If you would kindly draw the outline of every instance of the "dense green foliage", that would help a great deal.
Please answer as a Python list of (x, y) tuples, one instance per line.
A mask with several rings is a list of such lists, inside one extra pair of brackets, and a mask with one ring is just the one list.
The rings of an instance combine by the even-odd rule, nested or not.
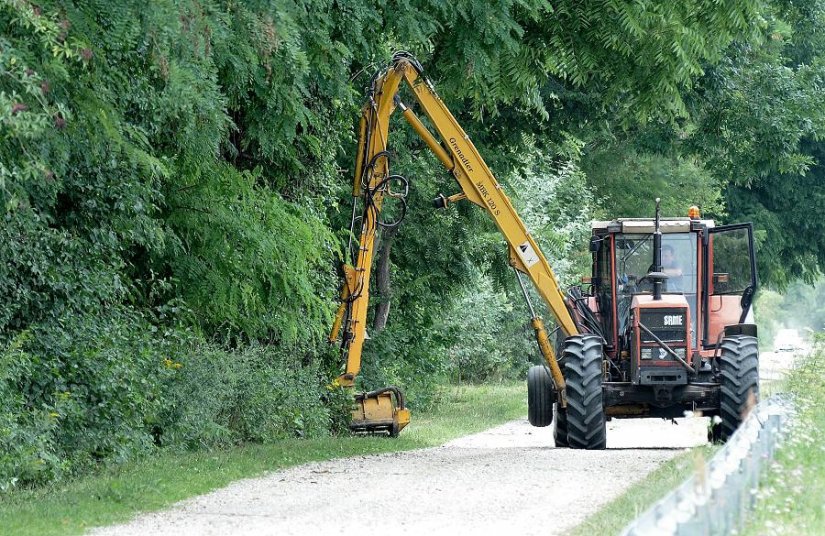
[(760, 266), (763, 279), (783, 286), (795, 278), (813, 279), (825, 259), (825, 243), (819, 229), (811, 225), (812, 219), (825, 209), (825, 185), (821, 163), (822, 150), (820, 140), (825, 130), (825, 107), (819, 89), (825, 77), (825, 43), (821, 35), (821, 26), (825, 21), (822, 2), (809, 1), (791, 3), (779, 2), (765, 13), (764, 36), (760, 46), (737, 46), (700, 81), (696, 95), (696, 130), (691, 139), (690, 150), (699, 153), (723, 185), (730, 218), (755, 221), (762, 232), (760, 243)]
[[(18, 482), (43, 482), (86, 470), (103, 460), (126, 461), (156, 446), (191, 448), (229, 445), (244, 441), (269, 441), (292, 437), (312, 437), (326, 435), (345, 406), (340, 391), (319, 386), (316, 365), (302, 365), (275, 347), (253, 347), (231, 353), (207, 344), (183, 340), (179, 329), (158, 333), (157, 320), (118, 310), (103, 315), (71, 317), (58, 325), (40, 325), (17, 336), (0, 355), (0, 484), (4, 489)], [(318, 404), (322, 396), (329, 404)]]
[(724, 222), (753, 221), (757, 228), (759, 272), (762, 283), (782, 287), (797, 278), (813, 281), (825, 259), (823, 235), (814, 223), (825, 208), (825, 183), (821, 166), (823, 153), (821, 140), (825, 127), (825, 107), (821, 98), (825, 46), (820, 29), (825, 22), (825, 5), (817, 0), (797, 2), (771, 1), (762, 6), (753, 26), (755, 39), (734, 41), (717, 62), (704, 65), (703, 73), (684, 96), (686, 115), (676, 121), (666, 122), (654, 117), (650, 121), (623, 129), (585, 134), (597, 151), (583, 164), (594, 185), (605, 190), (626, 215), (639, 209), (635, 195), (625, 196), (608, 185), (615, 178), (633, 194), (655, 188), (680, 214), (685, 205), (699, 203), (707, 214)]
[[(565, 283), (574, 282), (590, 261), (583, 245), (589, 218), (646, 213), (657, 195), (677, 214), (696, 201), (713, 217), (756, 219), (761, 239), (763, 279), (780, 283), (816, 272), (825, 244), (808, 215), (821, 211), (818, 83), (821, 3), (690, 0), (682, 3), (523, 0), (379, 2), (312, 0), (199, 0), (107, 1), (1, 0), (0, 5), (0, 199), (5, 215), (0, 232), (0, 446), (0, 486), (46, 481), (109, 461), (122, 461), (158, 447), (185, 448), (328, 434), (340, 426), (342, 393), (326, 387), (341, 365), (324, 341), (337, 295), (335, 266), (345, 255), (355, 121), (368, 77), (397, 49), (413, 50), (506, 189)], [(366, 348), (362, 385), (403, 384), (418, 407), (434, 402), (434, 384), (448, 377), (465, 381), (519, 374), (533, 354), (526, 314), (500, 238), (481, 212), (466, 205), (434, 214), (427, 209), (434, 195), (454, 189), (423, 145), (398, 123), (393, 129), (394, 169), (411, 178), (410, 210), (392, 246), (392, 295), (375, 297), (391, 304), (390, 324), (374, 332)]]

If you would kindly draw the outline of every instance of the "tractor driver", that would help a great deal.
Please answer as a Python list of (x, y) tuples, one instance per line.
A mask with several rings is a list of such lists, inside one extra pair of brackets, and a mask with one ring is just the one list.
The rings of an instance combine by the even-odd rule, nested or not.
[(663, 272), (668, 275), (667, 288), (672, 291), (677, 291), (682, 290), (683, 286), (682, 281), (683, 271), (676, 258), (673, 246), (667, 244), (662, 246), (662, 262)]

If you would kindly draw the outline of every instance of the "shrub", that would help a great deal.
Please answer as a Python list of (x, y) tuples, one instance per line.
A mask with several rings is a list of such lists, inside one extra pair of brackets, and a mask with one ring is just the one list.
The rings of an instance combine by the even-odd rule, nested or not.
[(209, 447), (249, 441), (268, 442), (290, 437), (313, 437), (327, 435), (330, 424), (330, 412), (320, 401), (325, 394), (316, 363), (296, 364), (295, 356), (278, 348), (257, 345), (231, 352), (211, 344), (197, 343), (179, 363), (173, 364), (177, 372), (167, 387), (168, 395), (159, 440), (161, 444), (191, 448)]
[(281, 347), (256, 345), (231, 351), (198, 339), (179, 327), (162, 327), (158, 320), (131, 309), (116, 306), (105, 312), (63, 318), (56, 322), (39, 324), (15, 337), (0, 353), (0, 491), (19, 485), (40, 484), (87, 471), (102, 463), (120, 463), (145, 454), (160, 446), (187, 449), (221, 446), (244, 442), (268, 442), (289, 437), (314, 437), (328, 434), (331, 427), (337, 430), (346, 429), (345, 414), (350, 394), (325, 388), (327, 383), (315, 359), (305, 360)]
[(39, 483), (82, 471), (102, 460), (124, 461), (152, 446), (151, 426), (157, 419), (163, 404), (163, 380), (173, 372), (163, 367), (172, 347), (154, 333), (156, 329), (139, 313), (126, 309), (114, 308), (108, 312), (64, 318), (57, 322), (37, 325), (13, 339), (0, 354), (0, 452), (0, 484), (19, 483)]

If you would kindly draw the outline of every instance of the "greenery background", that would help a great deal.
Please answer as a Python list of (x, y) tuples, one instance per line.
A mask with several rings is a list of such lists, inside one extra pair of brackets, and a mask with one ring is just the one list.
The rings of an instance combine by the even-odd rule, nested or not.
[[(816, 223), (825, 206), (823, 171), (822, 35), (825, 1), (690, 0), (683, 2), (414, 0), (410, 1), (254, 0), (53, 1), (1, 0), (0, 9), (0, 255), (0, 491), (58, 480), (110, 463), (120, 463), (159, 449), (189, 449), (337, 433), (347, 397), (329, 383), (340, 370), (339, 355), (324, 342), (337, 296), (336, 265), (344, 255), (356, 118), (368, 77), (398, 49), (412, 50), (500, 179), (565, 283), (574, 282), (587, 265), (587, 222), (593, 217), (649, 215), (657, 195), (668, 213), (682, 215), (695, 202), (718, 221), (755, 221), (762, 284), (779, 287), (816, 278), (825, 256), (825, 236)], [(506, 250), (491, 224), (469, 206), (433, 214), (428, 200), (452, 188), (421, 142), (398, 124), (394, 131), (395, 169), (412, 179), (411, 208), (392, 248), (392, 294), (390, 324), (371, 333), (361, 383), (368, 388), (393, 382), (405, 386), (415, 407), (436, 404), (436, 383), (518, 377), (535, 357), (525, 310), (506, 264)]]

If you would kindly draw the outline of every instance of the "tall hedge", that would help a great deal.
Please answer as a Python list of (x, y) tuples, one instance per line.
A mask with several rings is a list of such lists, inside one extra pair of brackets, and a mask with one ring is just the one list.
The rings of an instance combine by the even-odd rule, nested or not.
[[(757, 2), (693, 0), (681, 3), (517, 0), (418, 0), (398, 2), (347, 0), (1, 0), (0, 11), (0, 331), (0, 489), (82, 471), (101, 461), (126, 459), (159, 445), (192, 447), (325, 433), (336, 423), (335, 394), (325, 387), (340, 365), (323, 343), (336, 296), (335, 265), (343, 255), (349, 212), (347, 187), (354, 149), (353, 126), (369, 76), (397, 49), (410, 49), (421, 57), (440, 91), (502, 178), (547, 158), (594, 114), (613, 108), (623, 122), (653, 115), (671, 119), (686, 113), (680, 93), (734, 38), (749, 36)], [(457, 342), (443, 316), (465, 291), (459, 281), (477, 272), (473, 265), (503, 270), (504, 249), (480, 214), (467, 207), (434, 216), (424, 208), (433, 194), (453, 188), (416, 139), (400, 133), (392, 143), (405, 155), (395, 161), (413, 178), (412, 210), (393, 251), (395, 325), (368, 349), (366, 379), (408, 379), (422, 395), (448, 367), (437, 350)], [(544, 230), (557, 256), (566, 254), (566, 234)], [(567, 157), (563, 155), (547, 169), (560, 169)]]

